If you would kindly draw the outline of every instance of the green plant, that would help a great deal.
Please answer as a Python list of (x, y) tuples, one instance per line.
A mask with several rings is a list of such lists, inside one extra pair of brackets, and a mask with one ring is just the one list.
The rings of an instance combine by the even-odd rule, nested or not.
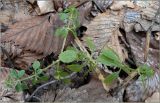
[(48, 79), (48, 77), (44, 76), (40, 76), (40, 73), (41, 75), (43, 71), (44, 70), (40, 69), (40, 63), (39, 61), (35, 61), (32, 66), (34, 70), (33, 74), (29, 76), (25, 75), (25, 71), (23, 70), (17, 71), (13, 69), (11, 71), (6, 81), (5, 82), (6, 86), (10, 88), (15, 88), (18, 92), (28, 88), (27, 83), (26, 85), (26, 81), (29, 81), (27, 80), (31, 81), (32, 85), (36, 84), (43, 81), (47, 81)]
[[(42, 74), (48, 69), (53, 66), (55, 67), (56, 71), (54, 75), (57, 80), (60, 80), (66, 76), (70, 75), (70, 72), (66, 72), (63, 68), (64, 68), (61, 64), (65, 64), (65, 67), (66, 68), (72, 72), (78, 72), (82, 71), (83, 67), (89, 66), (89, 70), (85, 72), (95, 71), (100, 74), (100, 70), (98, 68), (98, 64), (103, 64), (107, 66), (120, 68), (119, 69), (119, 71), (111, 74), (106, 77), (102, 82), (107, 83), (105, 84), (110, 84), (119, 77), (119, 74), (121, 70), (125, 71), (129, 75), (134, 71), (138, 72), (141, 77), (145, 78), (152, 75), (154, 70), (150, 69), (148, 70), (149, 67), (145, 66), (140, 67), (135, 70), (131, 68), (120, 60), (119, 56), (112, 49), (108, 48), (104, 50), (100, 51), (100, 56), (96, 59), (92, 57), (92, 56), (95, 51), (95, 47), (96, 47), (93, 42), (90, 38), (87, 38), (86, 42), (89, 49), (90, 53), (89, 53), (78, 38), (77, 39), (76, 29), (80, 26), (78, 20), (78, 13), (77, 9), (73, 7), (69, 7), (69, 8), (60, 13), (59, 14), (60, 19), (65, 23), (63, 27), (60, 27), (56, 30), (55, 35), (60, 36), (64, 38), (63, 44), (61, 52), (58, 57), (58, 59), (51, 64), (49, 65), (45, 68), (41, 69), (40, 67), (40, 63), (39, 61), (35, 61), (32, 66), (34, 70), (33, 74), (28, 76), (26, 75), (24, 70), (19, 71), (13, 70), (12, 70), (6, 83), (8, 87), (14, 88), (18, 91), (20, 91), (27, 88), (27, 83), (26, 85), (25, 81), (32, 81), (33, 85), (40, 82), (45, 81), (47, 81), (48, 77), (40, 75)], [(77, 45), (77, 47), (68, 47), (64, 52), (64, 47), (66, 40), (67, 37), (69, 33), (73, 34), (74, 38), (75, 36), (75, 41)], [(65, 82), (69, 80), (64, 81)]]

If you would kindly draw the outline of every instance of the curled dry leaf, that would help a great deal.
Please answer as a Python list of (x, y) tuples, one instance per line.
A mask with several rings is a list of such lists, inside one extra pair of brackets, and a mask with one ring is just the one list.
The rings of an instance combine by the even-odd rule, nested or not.
[[(7, 50), (8, 53), (11, 58), (16, 63), (16, 67), (23, 67), (24, 69), (34, 61), (34, 60), (39, 59), (48, 55), (52, 53), (55, 53), (55, 55), (59, 54), (60, 51), (62, 46), (63, 38), (58, 36), (55, 36), (54, 33), (56, 29), (62, 25), (63, 25), (63, 22), (59, 20), (59, 19), (58, 15), (48, 14), (50, 15), (36, 17), (32, 19), (27, 20), (22, 22), (16, 23), (16, 24), (9, 27), (10, 29), (7, 31), (5, 33), (1, 38), (2, 47)], [(73, 40), (70, 34), (67, 39), (66, 45)], [(5, 55), (2, 51), (2, 61), (5, 61)], [(19, 65), (24, 65), (22, 66)]]

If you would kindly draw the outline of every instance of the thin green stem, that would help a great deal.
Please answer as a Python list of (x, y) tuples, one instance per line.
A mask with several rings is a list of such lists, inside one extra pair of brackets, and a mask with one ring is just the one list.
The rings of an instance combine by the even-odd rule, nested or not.
[(42, 71), (45, 71), (56, 64), (60, 62), (59, 58), (58, 60), (54, 61), (56, 62), (52, 61), (54, 62), (46, 67), (47, 68), (42, 69)]

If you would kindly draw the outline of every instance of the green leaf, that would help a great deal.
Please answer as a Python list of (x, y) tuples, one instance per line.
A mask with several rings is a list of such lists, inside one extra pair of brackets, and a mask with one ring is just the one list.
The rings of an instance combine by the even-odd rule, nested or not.
[(147, 65), (142, 65), (144, 66), (141, 66), (138, 68), (140, 75), (144, 75), (141, 77), (145, 78), (143, 77), (150, 77), (154, 75), (154, 73), (153, 68), (152, 68)]
[(39, 79), (41, 82), (48, 81), (49, 77), (47, 76), (41, 76), (43, 77), (39, 77)]
[(13, 78), (18, 79), (18, 74), (16, 70), (12, 69), (10, 73), (10, 76)]
[(113, 50), (109, 49), (105, 50), (103, 50), (103, 51), (98, 58), (97, 61), (103, 64), (108, 66), (121, 67), (122, 65), (121, 61), (118, 56)]
[(63, 62), (64, 63), (70, 63), (76, 60), (77, 58), (77, 52), (76, 52), (73, 50), (67, 50), (63, 52), (59, 55), (59, 60)]
[(23, 87), (21, 82), (18, 82), (15, 88), (17, 92), (19, 92), (23, 91)]
[(42, 69), (37, 69), (36, 72), (37, 74), (41, 74), (43, 72)]
[(80, 51), (76, 48), (71, 46), (69, 46), (65, 49), (68, 50), (72, 50), (78, 53)]
[(78, 56), (78, 61), (84, 61), (86, 58), (86, 53), (85, 53), (81, 51), (79, 51)]
[(40, 68), (40, 62), (38, 61), (34, 61), (33, 65), (31, 66), (33, 67), (35, 71)]
[(65, 27), (60, 28), (56, 29), (55, 35), (58, 36), (67, 37), (68, 31), (69, 30)]
[(32, 80), (32, 85), (35, 85), (40, 82), (36, 79), (38, 78), (32, 78), (31, 82)]
[(107, 50), (103, 50), (102, 54), (111, 59), (118, 62), (122, 62), (121, 61), (117, 53), (111, 49), (105, 49)]
[(82, 70), (83, 66), (78, 64), (71, 64), (73, 65), (68, 65), (67, 68), (74, 72), (80, 72)]
[(38, 83), (40, 83), (45, 82), (49, 80), (49, 77), (47, 76), (40, 76), (42, 77), (33, 78), (32, 80), (32, 84), (35, 85)]
[(120, 67), (121, 67), (119, 62), (114, 61), (113, 59), (109, 58), (104, 55), (100, 55), (97, 60), (99, 62), (102, 64), (106, 65), (107, 66)]
[(64, 21), (68, 19), (68, 14), (66, 13), (59, 13), (60, 20)]
[(15, 88), (16, 82), (13, 78), (14, 77), (9, 76), (8, 77), (5, 81), (5, 83), (6, 87), (13, 88)]
[(24, 70), (20, 70), (18, 73), (18, 77), (20, 78), (24, 76), (25, 72)]
[(63, 79), (62, 78), (69, 75), (68, 73), (63, 71), (64, 70), (58, 69), (60, 70), (57, 70), (54, 77), (59, 80), (59, 79)]
[(71, 79), (63, 79), (63, 82), (66, 84), (70, 84), (71, 83)]
[(93, 40), (90, 40), (92, 39), (88, 37), (87, 39), (86, 37), (86, 41), (87, 45), (91, 52), (94, 52), (96, 48), (95, 44), (94, 44)]
[(119, 75), (119, 72), (114, 72), (116, 73), (113, 73), (109, 75), (105, 78), (104, 83), (109, 84), (109, 85), (113, 83), (113, 81), (117, 79)]

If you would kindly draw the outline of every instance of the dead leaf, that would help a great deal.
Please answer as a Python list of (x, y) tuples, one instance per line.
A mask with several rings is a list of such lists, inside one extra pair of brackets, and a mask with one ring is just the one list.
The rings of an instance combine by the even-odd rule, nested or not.
[(147, 62), (144, 62), (144, 50), (146, 38), (142, 35), (146, 35), (144, 34), (141, 32), (142, 33), (138, 33), (131, 31), (133, 32), (126, 33), (126, 37), (130, 45), (132, 54), (133, 54), (133, 58), (137, 66), (142, 65), (145, 63), (150, 66), (156, 68), (158, 68), (159, 58), (159, 52), (158, 41), (153, 40), (155, 39), (152, 40), (151, 38), (151, 41), (149, 51), (148, 58)]
[[(78, 102), (76, 101), (81, 102), (103, 102), (101, 101), (105, 102), (108, 101), (113, 102), (117, 101), (116, 98), (109, 96), (104, 89), (101, 83), (101, 82), (96, 79), (92, 78), (92, 80), (87, 84), (81, 87), (76, 89), (67, 88), (61, 89), (63, 90), (58, 90), (58, 94), (55, 101), (58, 102)], [(50, 96), (55, 94), (45, 94), (43, 97), (43, 99), (47, 99), (47, 101), (53, 100), (49, 97), (52, 97)]]
[(160, 101), (160, 93), (159, 92), (155, 92), (153, 95), (145, 100), (145, 103), (159, 103)]
[[(100, 14), (92, 20), (90, 24), (86, 25), (87, 29), (87, 30), (83, 38), (81, 39), (84, 41), (82, 41), (85, 46), (87, 46), (85, 42), (87, 37), (91, 38), (93, 41), (96, 47), (95, 50), (96, 48), (95, 54), (97, 54), (93, 56), (97, 57), (98, 56), (98, 52), (99, 52), (104, 49), (110, 47), (108, 48), (112, 48), (119, 56), (122, 61), (124, 61), (127, 57), (128, 59), (127, 52), (124, 48), (124, 47), (120, 45), (119, 39), (118, 37), (123, 35), (119, 32), (120, 20), (121, 22), (121, 16), (119, 15), (114, 15), (109, 12), (104, 13)], [(108, 71), (108, 69), (104, 67), (103, 68), (99, 67), (100, 68), (101, 68), (100, 70), (98, 69), (97, 73), (100, 80), (103, 81), (105, 77), (109, 74)], [(104, 87), (106, 91), (108, 91), (112, 88), (116, 87), (119, 81), (117, 80), (118, 81), (114, 81), (113, 85), (106, 85), (106, 84), (102, 82), (103, 86)]]
[(55, 12), (54, 5), (53, 4), (53, 0), (49, 0), (45, 1), (46, 0), (42, 1), (44, 0), (37, 0), (37, 3), (40, 9), (40, 14), (45, 14), (49, 12)]
[(124, 8), (125, 6), (129, 8), (134, 8), (136, 6), (132, 3), (134, 2), (128, 1), (113, 1), (115, 2), (111, 5), (110, 9), (113, 10), (120, 10)]
[(147, 7), (152, 3), (156, 1), (152, 0), (150, 0), (144, 1), (140, 0), (142, 1), (137, 0), (136, 2), (135, 0), (135, 4), (140, 7), (146, 8)]
[(120, 45), (118, 38), (118, 36), (122, 36), (121, 35), (118, 28), (119, 28), (120, 24), (121, 16), (116, 16), (111, 14), (103, 13), (104, 14), (99, 14), (98, 16), (93, 19), (89, 25), (86, 25), (87, 29), (88, 28), (83, 38), (82, 37), (84, 45), (86, 45), (85, 42), (86, 42), (86, 38), (89, 37), (91, 38), (96, 46), (96, 52), (101, 50), (107, 47), (110, 47), (111, 48), (118, 53), (118, 54), (122, 60), (122, 62), (125, 58), (125, 57), (122, 52), (122, 47)]
[(152, 96), (153, 93), (157, 92), (160, 87), (159, 85), (160, 81), (159, 74), (157, 71), (153, 76), (146, 79), (145, 78), (144, 84), (145, 82), (145, 88), (144, 85), (140, 77), (134, 82), (127, 86), (125, 91), (124, 98), (125, 102), (140, 102), (145, 101), (148, 97)]
[[(142, 9), (142, 18), (144, 19), (151, 20), (155, 19), (155, 16), (158, 10), (159, 6), (159, 1), (152, 1), (152, 3), (150, 3), (150, 5), (145, 8)], [(160, 12), (160, 11), (159, 10), (159, 12)]]
[[(57, 28), (63, 25), (62, 21), (60, 21), (58, 15), (54, 14), (48, 14), (50, 15), (36, 17), (32, 19), (27, 20), (22, 22), (16, 23), (15, 25), (8, 27), (11, 28), (7, 31), (6, 31), (4, 35), (2, 35), (1, 40), (2, 46), (6, 49), (9, 54), (9, 55), (13, 60), (16, 64), (17, 61), (15, 60), (22, 60), (18, 62), (21, 63), (19, 62), (23, 63), (20, 65), (29, 64), (27, 63), (31, 64), (33, 61), (34, 60), (39, 59), (48, 55), (52, 53), (55, 53), (55, 55), (58, 55), (61, 49), (63, 38), (58, 36), (55, 36), (54, 33)], [(68, 43), (71, 43), (72, 39), (71, 40), (72, 36), (70, 34), (67, 39), (66, 45), (68, 45)], [(2, 57), (5, 55), (6, 54), (2, 54)], [(2, 62), (3, 60), (4, 62), (4, 58), (2, 58)], [(31, 56), (33, 57), (28, 57)]]

